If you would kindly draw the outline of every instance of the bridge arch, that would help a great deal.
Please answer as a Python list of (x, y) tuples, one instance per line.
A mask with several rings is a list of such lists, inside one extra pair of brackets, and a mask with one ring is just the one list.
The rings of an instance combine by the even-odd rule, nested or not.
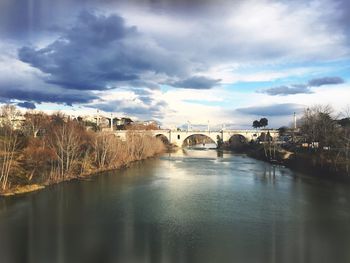
[(229, 143), (240, 142), (240, 143), (244, 143), (248, 142), (248, 138), (245, 136), (241, 134), (234, 134), (230, 136), (228, 140)]
[(238, 149), (243, 147), (247, 145), (249, 142), (248, 138), (245, 136), (241, 134), (234, 134), (230, 136), (226, 143), (227, 143), (230, 148), (234, 148)]
[(165, 135), (161, 133), (157, 134), (156, 133), (155, 137), (163, 142), (163, 144), (167, 145), (171, 144), (170, 143), (168, 136)]
[(224, 142), (228, 142), (228, 143), (232, 141), (233, 140), (238, 140), (243, 141), (243, 137), (247, 142), (249, 142), (254, 139), (253, 134), (250, 132), (241, 132), (231, 131), (233, 132), (228, 132), (224, 134)]
[(215, 144), (216, 148), (217, 146), (217, 140), (216, 135), (209, 135), (201, 133), (193, 133), (186, 135), (182, 140), (182, 147), (191, 146), (201, 144), (204, 146), (208, 144)]

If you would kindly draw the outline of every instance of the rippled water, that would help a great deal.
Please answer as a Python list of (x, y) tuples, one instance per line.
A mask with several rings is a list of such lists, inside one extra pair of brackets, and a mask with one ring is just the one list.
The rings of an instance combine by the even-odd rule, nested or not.
[(124, 262), (220, 262), (350, 262), (350, 186), (295, 174), (288, 169), (275, 166), (240, 155), (224, 154), (211, 150), (188, 150), (139, 163), (130, 168), (95, 177), (88, 181), (70, 182), (51, 187), (39, 192), (13, 198), (0, 199), (0, 262)]

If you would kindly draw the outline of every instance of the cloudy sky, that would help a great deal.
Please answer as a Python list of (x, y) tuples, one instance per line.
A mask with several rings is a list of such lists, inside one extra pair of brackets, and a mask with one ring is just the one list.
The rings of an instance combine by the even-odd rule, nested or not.
[(83, 0), (0, 0), (0, 103), (12, 103), (24, 108), (34, 108), (47, 111), (62, 111), (73, 114), (95, 114), (98, 109), (106, 114), (125, 115), (137, 119), (157, 119), (165, 127), (181, 126), (189, 121), (193, 124), (205, 124), (209, 121), (213, 125), (240, 128), (250, 127), (253, 119), (267, 117), (272, 128), (291, 123), (293, 112), (301, 113), (305, 107), (317, 104), (330, 104), (339, 112), (350, 103), (350, 5), (348, 0), (296, 0), (292, 1), (258, 0), (232, 1), (226, 0), (143, 0), (139, 1)]

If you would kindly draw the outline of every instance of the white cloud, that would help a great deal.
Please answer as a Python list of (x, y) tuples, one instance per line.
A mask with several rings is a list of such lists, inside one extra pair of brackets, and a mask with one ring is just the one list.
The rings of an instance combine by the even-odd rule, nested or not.
[(336, 26), (337, 19), (340, 15), (338, 8), (332, 1), (292, 2), (258, 1), (250, 0), (235, 4), (230, 3), (216, 8), (217, 14), (212, 11), (209, 15), (205, 13), (191, 17), (175, 15), (169, 12), (162, 13), (146, 11), (142, 9), (125, 11), (127, 21), (140, 27), (144, 33), (169, 50), (177, 51), (187, 57), (191, 57), (193, 62), (198, 62), (199, 67), (204, 64), (209, 67), (218, 66), (224, 63), (244, 63), (254, 61), (275, 60), (280, 61), (307, 60), (336, 59), (348, 53), (344, 29)]
[[(286, 1), (248, 0), (235, 3), (224, 3), (210, 10), (203, 10), (191, 16), (187, 14), (177, 14), (168, 10), (156, 11), (147, 9), (121, 7), (117, 9), (108, 9), (108, 13), (118, 13), (126, 19), (126, 23), (131, 26), (136, 25), (145, 42), (135, 44), (139, 53), (148, 45), (157, 50), (157, 54), (166, 54), (164, 66), (157, 63), (160, 55), (151, 55), (146, 57), (145, 61), (152, 61), (160, 69), (169, 66), (165, 73), (154, 71), (145, 72), (141, 79), (155, 86), (143, 98), (135, 89), (136, 84), (127, 86), (119, 85), (117, 89), (92, 93), (100, 98), (85, 106), (95, 106), (102, 103), (115, 106), (115, 114), (128, 114), (121, 109), (129, 108), (149, 110), (153, 108), (155, 112), (160, 111), (164, 117), (162, 121), (167, 126), (183, 124), (188, 120), (194, 123), (206, 124), (208, 120), (213, 124), (231, 123), (239, 127), (250, 125), (253, 118), (233, 112), (238, 107), (261, 106), (282, 103), (296, 103), (304, 105), (311, 105), (315, 103), (332, 104), (339, 110), (347, 104), (350, 96), (350, 85), (344, 84), (334, 87), (321, 87), (313, 90), (313, 94), (294, 95), (283, 97), (274, 97), (263, 94), (251, 93), (224, 89), (222, 86), (207, 90), (194, 90), (170, 89), (163, 92), (155, 88), (165, 83), (178, 81), (179, 75), (198, 75), (214, 79), (221, 79), (221, 84), (230, 84), (240, 82), (276, 81), (293, 77), (308, 77), (329, 71), (330, 67), (314, 65), (319, 61), (332, 61), (349, 56), (344, 29), (336, 23), (341, 11), (333, 1), (327, 0), (301, 1)], [(2, 80), (6, 77), (7, 83), (18, 83), (19, 78), (27, 91), (45, 89), (62, 93), (62, 89), (45, 84), (41, 80), (44, 76), (42, 72), (34, 69), (16, 59), (17, 45), (8, 46), (0, 43), (0, 68)], [(277, 117), (270, 121), (276, 124), (286, 124), (286, 118)], [(172, 65), (186, 72), (171, 76)], [(42, 47), (52, 41), (42, 38), (35, 43)], [(40, 108), (55, 108), (51, 104), (43, 103)], [(96, 109), (81, 108), (82, 111), (90, 112)], [(305, 62), (313, 62), (311, 67)], [(0, 89), (4, 89), (6, 85), (2, 85)], [(136, 118), (140, 115), (130, 115)], [(68, 106), (63, 109), (71, 110)]]

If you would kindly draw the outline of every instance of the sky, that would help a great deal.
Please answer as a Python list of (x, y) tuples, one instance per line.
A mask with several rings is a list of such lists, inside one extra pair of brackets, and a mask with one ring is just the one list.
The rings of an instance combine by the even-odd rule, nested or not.
[(96, 114), (97, 110), (106, 115), (125, 116), (141, 120), (158, 120), (164, 128), (185, 127), (189, 121), (194, 127), (210, 123), (211, 127), (250, 128), (254, 120), (264, 117), (268, 118), (270, 127), (276, 128), (292, 123), (294, 111), (300, 117), (306, 108), (319, 104), (330, 104), (339, 115), (350, 103), (350, 3), (346, 0), (243, 0), (191, 0), (149, 0), (131, 1), (115, 0), (0, 0), (0, 103), (12, 103), (23, 109), (34, 109), (49, 112), (59, 111), (75, 115)]

